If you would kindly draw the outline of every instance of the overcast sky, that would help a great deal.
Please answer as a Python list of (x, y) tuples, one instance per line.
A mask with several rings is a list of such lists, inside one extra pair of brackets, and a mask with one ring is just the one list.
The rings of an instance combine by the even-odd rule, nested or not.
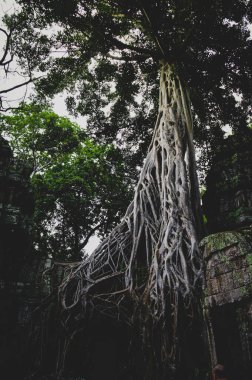
[[(7, 78), (3, 70), (0, 69), (0, 89), (3, 90), (14, 86), (21, 83), (25, 80), (18, 72), (20, 72), (20, 71), (15, 63), (11, 66), (12, 73), (8, 74)], [(29, 85), (18, 89), (11, 92), (6, 95), (6, 100), (5, 107), (13, 107), (17, 106), (20, 101), (26, 96), (27, 100), (30, 94), (31, 95), (33, 91), (33, 85), (29, 83)], [(62, 95), (57, 95), (54, 99), (53, 104), (53, 108), (56, 113), (62, 116), (66, 116), (72, 120), (78, 123), (80, 126), (85, 127), (85, 118), (82, 117), (76, 118), (69, 114), (66, 108), (64, 100), (66, 96)], [(0, 0), (0, 27), (5, 29), (3, 24), (1, 20), (4, 14), (9, 13), (15, 12), (18, 8), (14, 0)], [(90, 238), (89, 242), (85, 248), (88, 253), (92, 253), (94, 249), (99, 245), (100, 239), (96, 236)], [(0, 53), (5, 45), (6, 40), (4, 34), (0, 31)]]

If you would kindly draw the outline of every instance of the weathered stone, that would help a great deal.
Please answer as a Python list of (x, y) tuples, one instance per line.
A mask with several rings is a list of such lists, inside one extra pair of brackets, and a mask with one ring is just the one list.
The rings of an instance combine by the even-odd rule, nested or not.
[[(200, 245), (206, 262), (206, 285), (208, 297), (206, 297), (206, 303), (209, 305), (215, 304), (216, 305), (221, 304), (220, 305), (250, 296), (249, 286), (252, 281), (252, 273), (251, 254), (252, 246), (250, 242), (244, 234), (242, 230), (234, 232), (224, 232), (211, 235), (202, 240)], [(230, 292), (230, 296), (228, 296), (228, 292)], [(212, 298), (213, 294), (216, 297)], [(236, 288), (242, 288), (239, 290)]]
[(207, 189), (203, 197), (203, 207), (207, 220), (207, 226), (210, 233), (232, 229), (252, 223), (252, 130), (248, 128), (245, 134), (229, 136), (218, 151), (206, 179)]
[[(238, 374), (240, 379), (249, 379), (251, 370), (250, 358), (252, 355), (252, 346), (251, 342), (252, 334), (252, 266), (252, 227), (247, 227), (238, 231), (223, 232), (210, 235), (201, 241), (200, 245), (205, 259), (206, 268), (205, 297), (206, 317), (208, 328), (208, 334), (210, 337), (212, 357), (212, 365), (215, 365), (217, 361), (223, 363), (230, 370), (231, 368), (237, 378)], [(236, 357), (237, 363), (233, 363), (233, 357)]]
[[(13, 378), (13, 371), (18, 370), (22, 354), (23, 354), (21, 347), (25, 345), (27, 340), (27, 336), (23, 336), (22, 321), (22, 308), (28, 307), (23, 301), (24, 293), (33, 286), (30, 281), (20, 277), (21, 270), (28, 257), (31, 250), (31, 227), (33, 208), (33, 199), (29, 185), (30, 168), (23, 163), (15, 161), (7, 141), (0, 136), (0, 357), (1, 379)], [(20, 372), (18, 378), (23, 378)]]

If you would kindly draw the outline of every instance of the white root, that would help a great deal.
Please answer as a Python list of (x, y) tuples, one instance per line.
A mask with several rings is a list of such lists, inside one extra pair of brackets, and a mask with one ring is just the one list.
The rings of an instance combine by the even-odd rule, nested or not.
[[(201, 261), (197, 242), (199, 226), (199, 199), (192, 139), (192, 119), (188, 94), (172, 67), (166, 64), (161, 68), (159, 111), (152, 141), (136, 189), (134, 198), (121, 222), (101, 244), (89, 258), (67, 276), (60, 289), (64, 307), (71, 313), (72, 308), (79, 302), (86, 313), (90, 312), (90, 307), (113, 317), (120, 318), (129, 324), (134, 324), (134, 309), (124, 305), (133, 305), (137, 308), (145, 307), (148, 311), (148, 316), (143, 317), (143, 328), (145, 332), (144, 319), (152, 319), (152, 327), (156, 324), (164, 326), (168, 332), (163, 335), (168, 336), (160, 350), (170, 361), (175, 360), (179, 303), (184, 302), (189, 306), (193, 303), (194, 291), (202, 272)], [(77, 284), (74, 292), (71, 287), (75, 280)]]

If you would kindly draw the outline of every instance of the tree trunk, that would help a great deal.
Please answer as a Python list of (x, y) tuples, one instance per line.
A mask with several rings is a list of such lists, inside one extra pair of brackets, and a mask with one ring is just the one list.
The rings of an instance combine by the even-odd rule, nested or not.
[(195, 291), (202, 274), (202, 265), (198, 247), (198, 241), (201, 231), (201, 214), (192, 135), (192, 117), (188, 92), (180, 80), (173, 66), (165, 63), (161, 67), (159, 109), (153, 137), (135, 192), (134, 198), (121, 222), (101, 244), (89, 258), (67, 276), (61, 287), (64, 308), (71, 312), (76, 304), (81, 305), (87, 315), (91, 309), (123, 320), (130, 325), (137, 325), (142, 331), (144, 351), (151, 351), (146, 355), (154, 361), (159, 360), (163, 375), (167, 372), (163, 367), (172, 368), (177, 363), (181, 324), (184, 322), (195, 306)]

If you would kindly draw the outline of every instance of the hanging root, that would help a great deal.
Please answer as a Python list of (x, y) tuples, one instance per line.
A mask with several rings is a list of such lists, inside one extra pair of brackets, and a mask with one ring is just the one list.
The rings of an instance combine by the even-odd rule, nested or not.
[(180, 318), (179, 312), (189, 315), (193, 309), (195, 290), (202, 273), (201, 260), (197, 243), (199, 226), (197, 215), (199, 208), (199, 200), (192, 140), (192, 121), (188, 96), (173, 69), (168, 65), (164, 65), (161, 71), (159, 112), (152, 141), (136, 189), (134, 198), (121, 222), (101, 244), (90, 257), (75, 269), (71, 269), (61, 286), (60, 293), (64, 308), (71, 314), (76, 305), (81, 305), (82, 311), (87, 316), (95, 310), (133, 325), (137, 322), (142, 330), (143, 341), (150, 345), (151, 335), (150, 328), (160, 332), (160, 348), (155, 355), (161, 355), (161, 360), (169, 362), (171, 367), (175, 362), (179, 336), (178, 329)]

